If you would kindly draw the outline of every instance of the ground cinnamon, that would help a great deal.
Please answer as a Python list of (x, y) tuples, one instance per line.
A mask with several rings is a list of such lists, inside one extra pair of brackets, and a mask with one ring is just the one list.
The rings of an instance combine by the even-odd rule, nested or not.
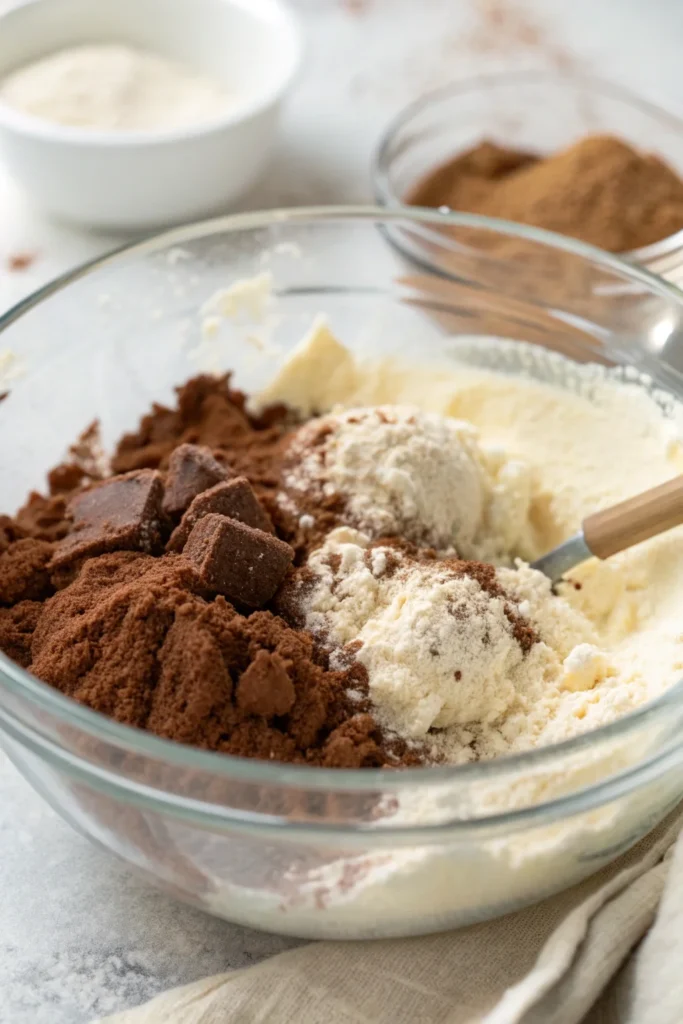
[(637, 151), (620, 139), (606, 135), (587, 136), (565, 150), (545, 156), (483, 142), (432, 171), (416, 185), (406, 197), (407, 204), (438, 208), (444, 206), (456, 210), (496, 217), (551, 230), (576, 238), (612, 252), (626, 252), (655, 243), (683, 229), (683, 180), (658, 156)]

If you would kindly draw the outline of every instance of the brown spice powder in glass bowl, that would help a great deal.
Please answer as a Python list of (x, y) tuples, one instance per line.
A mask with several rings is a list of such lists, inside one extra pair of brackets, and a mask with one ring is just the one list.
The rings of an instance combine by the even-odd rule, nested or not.
[[(421, 97), (397, 115), (380, 142), (372, 173), (377, 202), (390, 207), (422, 205), (508, 220), (537, 229), (554, 231), (624, 256), (675, 283), (683, 281), (683, 120), (624, 89), (591, 76), (560, 71), (512, 71), (467, 77)], [(456, 243), (487, 258), (526, 260), (528, 247), (519, 240), (487, 239), (463, 226), (452, 234)], [(432, 247), (396, 235), (392, 238), (402, 252), (415, 252), (419, 260), (432, 264)], [(460, 266), (440, 266), (441, 270), (460, 278)], [(565, 267), (553, 268), (553, 277), (565, 277)], [(547, 277), (544, 265), (532, 269)]]
[(567, 148), (544, 157), (485, 141), (448, 161), (421, 179), (405, 198), (406, 204), (438, 208), (442, 207), (510, 220), (561, 233), (616, 253), (651, 245), (683, 229), (683, 181), (664, 161), (652, 154), (642, 153), (612, 135), (588, 136)]

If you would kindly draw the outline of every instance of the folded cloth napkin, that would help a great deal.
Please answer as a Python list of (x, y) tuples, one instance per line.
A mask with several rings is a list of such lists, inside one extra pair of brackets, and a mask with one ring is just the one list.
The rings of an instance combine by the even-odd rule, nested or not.
[[(683, 834), (674, 859), (669, 856), (683, 825), (683, 804), (646, 838), (612, 865), (568, 891), (505, 917), (448, 933), (410, 939), (367, 942), (317, 942), (280, 954), (253, 967), (229, 972), (164, 993), (141, 1007), (111, 1016), (99, 1024), (402, 1024), (656, 1024), (682, 1024), (683, 1013)], [(625, 969), (620, 970), (655, 919), (671, 864), (671, 875), (656, 925)]]

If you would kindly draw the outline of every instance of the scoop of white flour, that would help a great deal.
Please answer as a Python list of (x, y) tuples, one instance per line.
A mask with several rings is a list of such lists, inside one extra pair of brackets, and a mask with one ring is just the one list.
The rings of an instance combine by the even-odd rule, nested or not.
[(339, 494), (345, 499), (346, 517), (369, 536), (398, 535), (442, 551), (453, 549), (466, 558), (515, 554), (521, 534), (528, 528), (531, 497), (530, 474), (526, 467), (499, 451), (487, 452), (479, 443), (477, 431), (469, 423), (403, 406), (378, 406), (349, 410), (310, 421), (301, 428), (293, 444), (291, 468), (284, 479), (288, 495), (296, 503), (297, 493)]

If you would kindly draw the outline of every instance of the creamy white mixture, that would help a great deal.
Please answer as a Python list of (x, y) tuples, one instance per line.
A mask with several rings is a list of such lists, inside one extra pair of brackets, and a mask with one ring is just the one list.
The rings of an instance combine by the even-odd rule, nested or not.
[[(457, 762), (493, 757), (555, 742), (607, 723), (663, 693), (683, 675), (683, 529), (674, 530), (602, 563), (594, 560), (578, 568), (555, 596), (545, 578), (514, 558), (531, 559), (575, 531), (585, 515), (670, 478), (683, 469), (683, 455), (675, 418), (667, 418), (641, 387), (613, 382), (598, 367), (587, 368), (577, 393), (524, 378), (460, 367), (447, 371), (393, 364), (360, 365), (320, 323), (306, 338), (260, 401), (284, 400), (306, 410), (337, 406), (334, 412), (301, 428), (293, 466), (280, 500), (293, 504), (304, 494), (342, 495), (354, 530), (335, 531), (309, 562), (317, 583), (301, 597), (308, 624), (336, 650), (351, 642), (368, 672), (370, 694), (381, 722), (407, 739), (431, 742), (435, 755)], [(496, 578), (508, 600), (488, 595), (473, 579), (452, 574), (440, 563), (385, 572), (382, 549), (367, 551), (371, 539), (396, 532), (441, 551), (497, 563)], [(524, 653), (512, 634), (510, 611), (534, 628), (537, 641)]]
[[(375, 679), (378, 707), (392, 678), (411, 706), (452, 719), (440, 737), (473, 736), (450, 756), (491, 755), (564, 738), (613, 720), (661, 694), (683, 674), (683, 529), (676, 530), (602, 563), (593, 560), (572, 575), (581, 590), (568, 585), (555, 600), (539, 575), (501, 563), (497, 569), (519, 613), (533, 619), (545, 645), (534, 657), (548, 662), (550, 679), (524, 674), (496, 602), (485, 601), (479, 615), (500, 642), (501, 665), (488, 663), (484, 682), (474, 674), (478, 635), (462, 628), (439, 673), (420, 664), (420, 678), (430, 681), (421, 696), (407, 677), (404, 655), (415, 628), (444, 626), (443, 594), (472, 610), (483, 601), (475, 585), (421, 570), (403, 580), (400, 597), (388, 572), (391, 554), (372, 547), (357, 526), (328, 538), (329, 551), (341, 557), (336, 571), (320, 551), (313, 561), (319, 576), (315, 614), (340, 629), (340, 640), (359, 631)], [(517, 507), (532, 532), (517, 531), (531, 559), (576, 530), (585, 515), (682, 472), (681, 406), (667, 401), (665, 416), (635, 373), (624, 383), (602, 367), (577, 365), (522, 345), (476, 338), (476, 352), (489, 345), (492, 360), (505, 366), (511, 348), (516, 362), (568, 384), (557, 387), (528, 378), (476, 370), (465, 363), (406, 365), (393, 360), (355, 361), (319, 319), (259, 401), (283, 400), (306, 414), (386, 405), (415, 406), (423, 412), (470, 424), (481, 450), (500, 452), (500, 465), (525, 466)], [(293, 864), (273, 884), (270, 864), (257, 878), (244, 877), (225, 856), (208, 882), (207, 907), (250, 924), (313, 937), (401, 935), (454, 927), (500, 913), (572, 884), (609, 861), (649, 830), (680, 797), (680, 776), (672, 770), (597, 808), (591, 806), (558, 820), (544, 814), (518, 832), (501, 822), (500, 828), (390, 846), (340, 849), (323, 853), (313, 844), (287, 850)], [(642, 728), (539, 765), (443, 783), (435, 780), (387, 799), (386, 825), (432, 825), (529, 807), (564, 796), (635, 765), (658, 748), (659, 729)], [(403, 517), (420, 493), (421, 476), (406, 488), (404, 450), (388, 505), (380, 501), (378, 511)], [(342, 486), (347, 465), (362, 475), (371, 455), (352, 446), (352, 463), (344, 455), (336, 468), (334, 486)], [(390, 452), (380, 446), (379, 471), (386, 473)], [(409, 653), (415, 666), (426, 652), (418, 643)], [(476, 729), (458, 724), (460, 715), (480, 721)], [(449, 668), (462, 673), (456, 689), (447, 677)], [(354, 575), (356, 600), (346, 596)], [(467, 338), (457, 343), (467, 359)], [(296, 500), (296, 493), (288, 486), (285, 500)], [(255, 846), (249, 863), (259, 862)]]
[(103, 130), (134, 131), (168, 129), (202, 122), (222, 114), (235, 102), (221, 84), (191, 69), (153, 53), (123, 45), (95, 44), (69, 48), (40, 59), (10, 74), (0, 84), (0, 100), (13, 108), (41, 119), (69, 126)]

